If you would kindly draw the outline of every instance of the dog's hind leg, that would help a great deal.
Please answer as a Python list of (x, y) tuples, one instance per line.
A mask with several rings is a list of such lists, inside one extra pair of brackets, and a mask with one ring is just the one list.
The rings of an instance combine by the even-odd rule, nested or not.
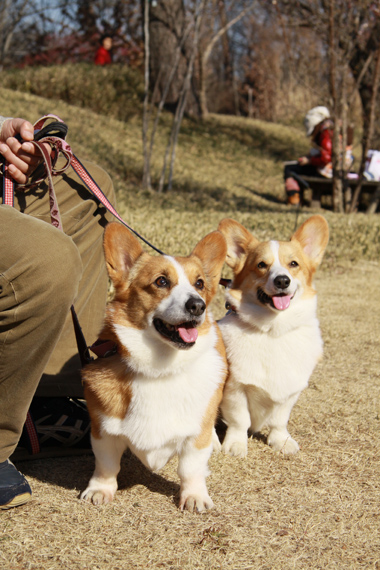
[(81, 498), (96, 505), (108, 503), (112, 501), (117, 489), (117, 476), (120, 470), (120, 461), (123, 453), (127, 446), (126, 440), (122, 437), (105, 434), (99, 439), (91, 437), (92, 447), (96, 460), (94, 473), (90, 480), (87, 489), (81, 494)]
[(279, 451), (287, 455), (298, 453), (299, 448), (298, 444), (290, 435), (287, 429), (287, 425), (291, 411), (301, 393), (299, 392), (289, 398), (285, 403), (279, 404), (274, 404), (272, 412), (268, 420), (268, 426), (270, 430), (268, 437), (268, 443), (275, 451)]

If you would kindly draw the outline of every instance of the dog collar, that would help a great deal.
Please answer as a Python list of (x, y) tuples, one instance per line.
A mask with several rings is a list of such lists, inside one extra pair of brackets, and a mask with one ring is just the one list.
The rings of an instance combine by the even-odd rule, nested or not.
[(92, 352), (99, 358), (105, 358), (113, 355), (118, 352), (118, 348), (117, 344), (112, 341), (108, 340), (98, 339), (93, 345), (89, 347)]

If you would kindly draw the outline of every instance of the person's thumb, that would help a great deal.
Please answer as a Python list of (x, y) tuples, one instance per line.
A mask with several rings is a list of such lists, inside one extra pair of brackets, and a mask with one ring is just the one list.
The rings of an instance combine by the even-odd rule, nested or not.
[(30, 141), (34, 139), (34, 129), (32, 124), (24, 119), (20, 118), (12, 119), (11, 126), (14, 131), (15, 132), (9, 136), (15, 136), (16, 134), (20, 134), (21, 138), (26, 141)]

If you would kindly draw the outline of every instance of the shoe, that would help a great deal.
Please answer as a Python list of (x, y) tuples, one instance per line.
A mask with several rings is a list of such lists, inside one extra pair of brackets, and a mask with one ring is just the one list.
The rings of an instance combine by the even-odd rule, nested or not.
[(48, 398), (40, 397), (35, 397), (32, 402), (19, 444), (11, 458), (17, 461), (22, 460), (73, 455), (80, 455), (91, 452), (90, 429), (90, 420), (85, 402), (80, 400), (63, 397)]
[(294, 178), (290, 177), (285, 180), (285, 189), (287, 197), (287, 204), (290, 205), (299, 205), (300, 201), (300, 188), (298, 183)]
[(31, 498), (32, 491), (25, 477), (20, 473), (9, 459), (0, 463), (0, 509), (4, 510), (24, 504)]
[(288, 205), (297, 206), (300, 204), (300, 196), (299, 192), (296, 192), (292, 194), (288, 194), (287, 199), (287, 203)]

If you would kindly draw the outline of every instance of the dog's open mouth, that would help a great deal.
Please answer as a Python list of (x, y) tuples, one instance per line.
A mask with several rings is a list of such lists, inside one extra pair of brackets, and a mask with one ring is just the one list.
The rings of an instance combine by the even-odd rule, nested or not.
[(278, 310), (284, 310), (288, 308), (293, 297), (285, 293), (281, 293), (277, 295), (271, 296), (267, 295), (260, 287), (257, 292), (257, 297), (260, 303), (264, 304), (268, 304), (274, 308)]
[(196, 327), (196, 323), (193, 321), (186, 322), (176, 325), (172, 325), (161, 320), (162, 319), (154, 318), (153, 323), (157, 331), (165, 338), (169, 340), (179, 348), (184, 348), (186, 349), (192, 347), (195, 343), (198, 337), (198, 331)]

